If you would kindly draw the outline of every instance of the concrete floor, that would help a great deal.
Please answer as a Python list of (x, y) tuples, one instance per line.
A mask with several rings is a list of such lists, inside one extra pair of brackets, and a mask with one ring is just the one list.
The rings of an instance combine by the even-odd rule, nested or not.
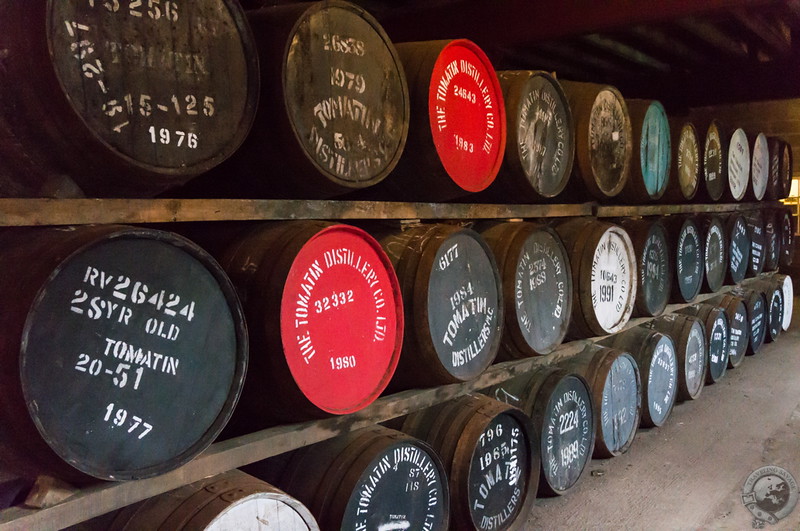
[[(765, 344), (756, 356), (746, 358), (737, 369), (729, 371), (719, 383), (706, 387), (696, 401), (677, 404), (664, 427), (639, 431), (629, 451), (620, 457), (608, 460), (593, 460), (577, 485), (562, 497), (537, 500), (524, 529), (572, 530), (585, 529), (640, 529), (644, 530), (705, 529), (752, 530), (753, 517), (741, 501), (742, 487), (750, 473), (763, 466), (774, 465), (787, 469), (800, 483), (800, 299), (795, 299), (793, 324), (775, 343)], [(800, 508), (800, 503), (788, 517), (764, 529), (800, 530)]]

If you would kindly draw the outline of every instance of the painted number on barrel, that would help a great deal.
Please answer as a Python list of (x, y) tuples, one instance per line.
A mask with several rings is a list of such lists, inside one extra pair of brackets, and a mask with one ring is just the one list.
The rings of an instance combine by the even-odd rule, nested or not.
[(559, 434), (564, 434), (574, 429), (578, 428), (579, 421), (577, 411), (569, 411), (559, 416)]
[(359, 56), (365, 56), (365, 44), (363, 41), (350, 37), (344, 37), (337, 34), (323, 34), (323, 49), (326, 51), (332, 51), (345, 54), (353, 54)]
[(331, 309), (341, 307), (349, 303), (354, 302), (354, 297), (353, 290), (338, 292), (339, 293), (334, 292), (329, 296), (325, 296), (319, 299), (314, 302), (315, 312), (319, 314)]
[(174, 144), (179, 147), (185, 146), (191, 149), (196, 149), (199, 144), (199, 138), (196, 133), (177, 130), (171, 131), (167, 128), (158, 128), (157, 130), (155, 126), (150, 126), (148, 130), (150, 137), (151, 143), (155, 144), (158, 143), (165, 145)]
[(122, 408), (116, 408), (114, 403), (110, 403), (106, 408), (106, 413), (103, 420), (107, 422), (111, 422), (114, 426), (121, 427), (127, 427), (127, 433), (133, 433), (141, 427), (141, 431), (138, 435), (137, 439), (142, 439), (153, 430), (153, 426), (145, 421), (140, 417), (131, 414), (130, 417), (127, 410)]
[[(118, 13), (121, 9), (130, 16), (137, 18), (142, 18), (147, 17), (153, 20), (157, 20), (164, 19), (171, 22), (176, 22), (179, 17), (179, 11), (177, 3), (173, 1), (149, 0), (88, 0), (89, 6), (93, 8), (97, 6), (101, 6), (111, 13)], [(124, 4), (127, 8), (122, 8)]]
[(329, 358), (332, 370), (341, 370), (356, 367), (356, 360), (355, 356), (349, 355), (351, 356), (345, 356), (333, 357)]
[(574, 461), (578, 459), (579, 455), (579, 441), (575, 440), (570, 444), (561, 449), (561, 462), (562, 466), (568, 466)]
[[(144, 117), (151, 117), (156, 110), (162, 113), (171, 113), (173, 109), (176, 115), (196, 116), (200, 114), (199, 100), (196, 96), (191, 94), (179, 97), (173, 93), (168, 103), (164, 102), (154, 102), (149, 94), (141, 94), (137, 96), (127, 92), (122, 99), (110, 99), (102, 105), (102, 112), (110, 117), (125, 113), (129, 116), (140, 115)], [(205, 96), (202, 101), (202, 114), (207, 117), (213, 117), (216, 111), (214, 98), (210, 96)]]
[(474, 153), (474, 143), (470, 142), (466, 140), (458, 134), (453, 135), (454, 138), (456, 149), (460, 151), (464, 151), (470, 153)]
[[(102, 374), (110, 376), (114, 385), (120, 388), (124, 388), (129, 382), (128, 372), (131, 368), (131, 365), (127, 363), (118, 363), (115, 369), (107, 368), (103, 369), (103, 362), (101, 359), (93, 358), (84, 353), (80, 353), (74, 368), (77, 371), (86, 373), (92, 376), (97, 376)], [(134, 371), (133, 384), (133, 389), (138, 390), (141, 380), (144, 368), (140, 366)]]
[(357, 93), (362, 94), (366, 91), (366, 81), (363, 75), (345, 71), (339, 68), (331, 68), (331, 85), (336, 86), (350, 90), (355, 90)]
[(614, 285), (601, 285), (599, 290), (600, 296), (600, 303), (607, 302), (614, 302)]

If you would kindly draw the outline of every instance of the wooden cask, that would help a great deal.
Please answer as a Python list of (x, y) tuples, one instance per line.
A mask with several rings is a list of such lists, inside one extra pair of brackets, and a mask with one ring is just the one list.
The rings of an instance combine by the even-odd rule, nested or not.
[(747, 276), (755, 277), (761, 274), (764, 269), (766, 258), (767, 245), (764, 223), (764, 219), (761, 209), (746, 211), (744, 215), (747, 222), (751, 246), (750, 259), (747, 271)]
[(783, 315), (785, 306), (784, 302), (783, 281), (772, 278), (755, 281), (747, 286), (749, 288), (760, 291), (764, 296), (766, 303), (766, 326), (764, 340), (766, 342), (771, 342), (775, 341), (783, 330)]
[(272, 531), (319, 531), (319, 526), (313, 516), (303, 504), (270, 484), (237, 470), (233, 470), (222, 474), (213, 476), (124, 508), (108, 516), (95, 519), (77, 527), (82, 530), (133, 531), (148, 529), (187, 531), (203, 530), (208, 531), (245, 530)]
[(618, 332), (628, 322), (633, 310), (637, 287), (637, 267), (632, 242), (624, 229), (614, 224), (589, 218), (568, 220), (555, 227), (563, 242), (570, 258), (573, 282), (572, 320), (567, 335), (573, 338), (583, 338)]
[(729, 242), (728, 253), (728, 270), (726, 274), (726, 283), (739, 284), (745, 278), (751, 261), (750, 257), (752, 250), (752, 245), (750, 232), (746, 218), (741, 214), (736, 212), (727, 216), (725, 221), (727, 241)]
[(548, 496), (562, 495), (575, 485), (584, 472), (591, 458), (594, 444), (594, 428), (595, 424), (593, 399), (587, 383), (581, 376), (555, 367), (545, 367), (490, 388), (484, 392), (495, 399), (518, 407), (530, 416), (536, 430), (540, 435), (539, 450), (541, 458), (541, 470), (538, 494)]
[(727, 185), (725, 193), (726, 197), (735, 201), (743, 201), (750, 185), (751, 157), (751, 150), (749, 141), (747, 136), (743, 129), (737, 128), (730, 136), (728, 156), (728, 176)]
[(575, 135), (571, 110), (565, 94), (555, 77), (544, 71), (500, 71), (498, 75), (506, 106), (507, 138), (503, 163), (495, 181), (487, 188), (485, 197), (500, 203), (538, 202), (558, 196), (567, 185), (572, 171), (575, 148)]
[(781, 160), (783, 153), (783, 141), (777, 137), (767, 136), (769, 159), (769, 176), (765, 195), (765, 199), (770, 200), (776, 200), (783, 197), (783, 177), (781, 174)]
[(0, 419), (6, 428), (0, 435), (1, 458), (6, 468), (27, 477), (45, 474), (84, 483), (88, 475), (107, 480), (128, 480), (155, 476), (178, 468), (209, 446), (227, 423), (241, 392), (248, 359), (248, 339), (241, 307), (231, 282), (216, 262), (195, 244), (174, 234), (148, 229), (109, 225), (7, 230), (0, 235), (4, 251), (0, 260), (0, 291), (6, 304), (0, 318), (0, 383), (4, 391)]
[(674, 261), (673, 266), (674, 275), (670, 300), (680, 303), (693, 301), (700, 292), (704, 276), (704, 239), (693, 216), (677, 216), (673, 215), (661, 219), (668, 232), (670, 255)]
[(729, 349), (727, 357), (728, 361), (728, 369), (733, 369), (739, 366), (744, 360), (749, 342), (750, 328), (750, 324), (748, 320), (748, 315), (744, 300), (734, 295), (729, 294), (725, 294), (708, 300), (709, 304), (713, 304), (720, 308), (725, 312), (728, 319), (729, 329)]
[(246, 13), (255, 34), (263, 80), (257, 120), (247, 140), (235, 157), (215, 174), (208, 187), (227, 196), (309, 198), (326, 198), (369, 187), (381, 182), (398, 164), (407, 139), (410, 103), (404, 70), (398, 53), (379, 23), (360, 6), (342, 0), (263, 7)]
[(747, 312), (747, 321), (749, 324), (749, 339), (746, 352), (747, 355), (753, 355), (757, 354), (764, 342), (766, 334), (767, 322), (767, 302), (762, 292), (756, 290), (737, 287), (730, 293), (743, 299)]
[(237, 149), (247, 135), (255, 115), (258, 98), (259, 73), (253, 38), (238, 2), (227, 0), (198, 0), (190, 3), (168, 2), (5, 2), (0, 8), (0, 32), (5, 36), (0, 92), (0, 196), (152, 196), (183, 183), (221, 163)]
[(704, 326), (700, 319), (688, 315), (670, 314), (658, 318), (642, 326), (653, 329), (671, 337), (675, 345), (678, 369), (677, 390), (676, 398), (681, 401), (694, 400), (698, 398), (704, 386), (707, 361), (707, 347)]
[(540, 439), (529, 417), (519, 409), (484, 395), (471, 394), (434, 407), (413, 413), (405, 417), (400, 430), (429, 444), (442, 459), (449, 483), (452, 529), (493, 530), (522, 529), (529, 515), (538, 488), (540, 469), (539, 447)]
[(712, 384), (720, 380), (724, 375), (728, 366), (728, 355), (730, 351), (729, 341), (730, 327), (727, 315), (723, 309), (711, 304), (698, 304), (678, 310), (677, 313), (694, 316), (700, 319), (704, 326), (707, 349), (705, 384)]
[(478, 232), (453, 225), (436, 224), (418, 226), (404, 230), (375, 233), (397, 273), (405, 310), (406, 331), (399, 365), (391, 386), (391, 390), (463, 382), (476, 378), (493, 362), (499, 350), (504, 316), (503, 295), (498, 268), (490, 248)]
[(388, 258), (376, 240), (362, 230), (351, 226), (320, 221), (296, 221), (258, 224), (233, 237), (220, 256), (220, 262), (231, 277), (242, 299), (249, 325), (251, 344), (251, 363), (242, 397), (233, 422), (236, 431), (253, 431), (272, 424), (356, 412), (374, 401), (390, 382), (399, 358), (404, 326), (403, 307), (396, 275)]
[(721, 217), (712, 214), (701, 216), (697, 219), (699, 229), (703, 240), (703, 256), (704, 270), (702, 286), (702, 292), (717, 292), (723, 287), (728, 269), (728, 244), (724, 222)]
[(662, 223), (657, 220), (641, 219), (625, 219), (620, 222), (621, 227), (628, 233), (633, 245), (638, 271), (635, 304), (633, 312), (633, 316), (656, 316), (662, 313), (667, 305), (673, 280), (672, 263), (669, 251), (669, 244), (666, 231)]
[(674, 119), (670, 120), (671, 142), (672, 151), (669, 177), (664, 195), (662, 197), (662, 202), (674, 203), (679, 204), (689, 202), (695, 199), (701, 187), (700, 172), (702, 164), (700, 140), (696, 128), (692, 122)]
[(780, 234), (780, 254), (779, 265), (783, 270), (789, 268), (793, 262), (795, 243), (795, 221), (794, 221), (791, 208), (778, 209), (778, 222)]
[(728, 167), (730, 139), (726, 129), (717, 120), (712, 120), (706, 130), (703, 154), (703, 174), (705, 199), (717, 202), (724, 196), (728, 185)]
[(780, 244), (780, 229), (778, 223), (778, 212), (772, 209), (764, 209), (762, 212), (764, 223), (764, 238), (765, 242), (764, 259), (764, 264), (763, 271), (768, 272), (777, 271), (779, 267), (780, 253), (781, 255)]
[(267, 472), (260, 470), (252, 472), (259, 476), (268, 477), (271, 482), (304, 504), (314, 516), (322, 530), (395, 529), (448, 530), (451, 506), (447, 476), (443, 463), (434, 450), (426, 442), (380, 425), (356, 431), (279, 456), (277, 466), (270, 468), (271, 462), (266, 463)]
[(601, 344), (630, 353), (638, 365), (641, 377), (642, 395), (642, 408), (640, 425), (647, 428), (662, 426), (671, 412), (675, 402), (678, 383), (678, 368), (675, 345), (670, 336), (658, 332), (641, 326), (637, 326), (602, 340)]
[(408, 144), (395, 170), (375, 191), (374, 196), (382, 199), (420, 201), (446, 201), (484, 190), (494, 181), (502, 163), (506, 142), (506, 115), (502, 91), (492, 64), (484, 52), (474, 42), (464, 39), (399, 43), (397, 49), (407, 75), (411, 108)]
[(561, 343), (566, 335), (572, 310), (573, 296), (572, 274), (568, 255), (557, 233), (550, 227), (525, 222), (491, 224), (479, 228), (480, 233), (492, 251), (500, 273), (505, 316), (501, 346), (497, 359), (508, 360), (549, 354)]
[(591, 391), (595, 408), (595, 443), (593, 455), (596, 458), (608, 458), (617, 456), (627, 451), (634, 439), (640, 420), (642, 405), (641, 379), (637, 362), (628, 352), (589, 343), (581, 353), (562, 363), (561, 366), (584, 377)]
[(750, 179), (746, 197), (751, 200), (760, 201), (765, 197), (769, 183), (770, 177), (770, 156), (768, 143), (766, 135), (761, 132), (750, 134), (751, 144), (750, 143), (751, 160)]
[(619, 196), (622, 200), (637, 204), (656, 201), (663, 196), (669, 182), (672, 152), (670, 134), (670, 125), (663, 105), (657, 100), (647, 100), (627, 99), (626, 102), (632, 127), (632, 136), (633, 144), (630, 176)]
[(576, 178), (581, 181), (586, 191), (596, 199), (604, 200), (616, 196), (621, 192), (629, 178), (631, 169), (634, 144), (630, 119), (625, 101), (619, 91), (614, 86), (568, 81), (562, 81), (561, 84), (567, 96), (575, 124), (576, 146), (575, 164), (572, 170)]
[(782, 314), (783, 315), (782, 328), (783, 331), (787, 331), (791, 324), (793, 309), (793, 303), (794, 295), (793, 282), (791, 276), (787, 275), (775, 275), (775, 281), (780, 282), (783, 293), (783, 300), (784, 306)]
[(781, 198), (789, 197), (791, 189), (791, 184), (793, 172), (793, 155), (791, 143), (784, 141), (781, 152), (780, 161), (780, 173), (782, 185), (782, 189)]

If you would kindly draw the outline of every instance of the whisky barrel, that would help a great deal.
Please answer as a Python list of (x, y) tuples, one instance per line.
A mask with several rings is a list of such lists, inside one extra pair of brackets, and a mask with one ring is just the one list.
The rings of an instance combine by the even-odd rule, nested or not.
[(783, 177), (781, 174), (781, 159), (783, 152), (783, 141), (777, 137), (767, 136), (769, 159), (769, 164), (768, 181), (765, 195), (765, 199), (770, 200), (776, 200), (783, 197)]
[(793, 308), (793, 301), (794, 295), (793, 282), (791, 276), (787, 275), (775, 275), (776, 281), (781, 283), (781, 287), (783, 292), (783, 300), (784, 306), (782, 314), (783, 315), (782, 328), (783, 331), (787, 331), (791, 323)]
[[(210, 188), (227, 196), (309, 198), (326, 198), (369, 187), (381, 182), (395, 167), (403, 151), (407, 137), (410, 106), (406, 79), (399, 55), (380, 24), (365, 10), (349, 2), (333, 1), (262, 7), (246, 14), (255, 34), (263, 81), (256, 124), (239, 152), (214, 175)], [(278, 160), (281, 170), (279, 179), (271, 172)]]
[[(441, 460), (433, 449), (425, 442), (381, 425), (354, 431), (283, 455), (279, 466), (265, 473), (271, 482), (304, 504), (314, 516), (322, 530), (347, 529), (447, 529), (450, 518), (450, 498), (446, 471)], [(251, 472), (262, 478), (263, 470)]]
[(486, 190), (488, 198), (501, 203), (538, 202), (558, 196), (567, 185), (572, 170), (575, 148), (575, 136), (571, 111), (566, 96), (554, 76), (544, 71), (500, 71), (498, 75), (506, 106), (507, 138), (503, 163), (495, 180)]
[(718, 215), (711, 215), (701, 216), (698, 220), (698, 225), (704, 242), (703, 246), (704, 270), (702, 288), (703, 292), (717, 292), (723, 287), (728, 267), (728, 244), (724, 222)]
[(602, 340), (601, 344), (630, 353), (638, 365), (641, 377), (642, 395), (642, 408), (640, 426), (645, 427), (658, 427), (663, 425), (671, 412), (675, 402), (678, 375), (678, 368), (674, 341), (669, 336), (647, 328), (637, 326)]
[(587, 218), (566, 221), (556, 226), (556, 231), (562, 239), (570, 259), (573, 289), (572, 319), (567, 335), (574, 338), (588, 337), (613, 333), (621, 329), (629, 320), (633, 310), (636, 295), (637, 267), (632, 242), (624, 229), (611, 223)]
[(594, 428), (595, 424), (593, 399), (587, 383), (581, 376), (555, 367), (545, 367), (489, 388), (485, 393), (498, 400), (518, 407), (531, 417), (536, 431), (540, 434), (539, 451), (541, 458), (541, 469), (538, 494), (548, 496), (562, 495), (577, 483), (590, 461), (594, 444)]
[(780, 173), (782, 184), (782, 189), (781, 198), (789, 197), (791, 186), (793, 171), (793, 156), (792, 147), (790, 143), (784, 141), (780, 159)]
[(668, 302), (673, 276), (667, 234), (663, 225), (657, 220), (648, 220), (624, 219), (620, 224), (630, 237), (633, 245), (638, 270), (636, 295), (633, 316), (653, 316), (660, 315), (664, 310)]
[(413, 413), (405, 418), (400, 430), (429, 444), (442, 459), (449, 483), (451, 525), (452, 529), (495, 530), (518, 529), (524, 527), (534, 501), (539, 482), (540, 466), (539, 451), (540, 439), (529, 417), (517, 408), (483, 395), (471, 394), (444, 404)]
[(189, 3), (93, 2), (12, 2), (0, 6), (0, 34), (7, 36), (3, 45), (3, 75), (0, 82), (0, 196), (25, 196), (81, 194), (62, 183), (74, 181), (89, 196), (151, 196), (182, 183), (218, 165), (239, 147), (253, 122), (258, 97), (259, 73), (253, 38), (238, 2), (227, 0), (200, 0)]
[(766, 259), (766, 236), (764, 228), (764, 218), (761, 210), (757, 209), (743, 213), (747, 223), (751, 246), (750, 259), (747, 271), (747, 276), (758, 276), (763, 272)]
[(562, 81), (561, 84), (567, 96), (575, 124), (576, 146), (575, 164), (573, 171), (590, 195), (601, 200), (616, 196), (621, 192), (629, 178), (634, 147), (631, 123), (625, 101), (617, 88), (607, 85), (567, 81)]
[(676, 398), (682, 401), (698, 399), (704, 385), (707, 362), (707, 347), (704, 326), (700, 319), (688, 315), (670, 314), (658, 318), (643, 326), (648, 327), (671, 337), (675, 345), (678, 369), (677, 388)]
[(778, 209), (778, 221), (780, 233), (780, 250), (781, 250), (779, 262), (780, 267), (785, 269), (792, 265), (794, 256), (795, 238), (795, 223), (793, 219), (791, 208)]
[(494, 360), (499, 349), (504, 315), (502, 288), (498, 269), (490, 248), (477, 232), (452, 225), (437, 224), (419, 226), (404, 230), (375, 233), (397, 272), (405, 310), (406, 330), (400, 362), (390, 389), (431, 386), (468, 381), (480, 375)]
[(362, 230), (351, 226), (319, 221), (296, 221), (259, 224), (232, 238), (219, 260), (231, 277), (242, 299), (249, 325), (251, 344), (251, 363), (241, 400), (233, 420), (236, 431), (251, 431), (271, 424), (354, 412), (368, 405), (377, 398), (389, 383), (398, 361), (404, 326), (403, 308), (397, 280), (390, 261), (376, 240)]
[(762, 292), (752, 289), (736, 288), (730, 293), (743, 299), (747, 312), (747, 321), (749, 324), (749, 339), (746, 352), (747, 355), (753, 355), (757, 354), (764, 342), (766, 333), (767, 321), (767, 302)]
[(248, 340), (241, 308), (233, 286), (217, 263), (197, 245), (177, 235), (156, 230), (110, 225), (8, 230), (0, 235), (4, 251), (0, 260), (0, 289), (5, 305), (0, 318), (0, 384), (4, 391), (0, 420), (6, 428), (0, 435), (1, 456), (6, 468), (27, 477), (48, 474), (83, 483), (88, 475), (112, 481), (151, 477), (178, 468), (209, 446), (226, 424), (239, 397), (247, 364)]
[(765, 311), (766, 315), (766, 326), (764, 340), (766, 342), (772, 342), (776, 340), (782, 331), (784, 306), (783, 294), (783, 282), (775, 279), (770, 278), (756, 281), (752, 283), (748, 284), (748, 288), (760, 291), (764, 296), (766, 303)]
[(679, 120), (670, 120), (671, 144), (672, 149), (670, 171), (665, 192), (662, 198), (662, 202), (675, 203), (684, 203), (692, 201), (697, 195), (701, 187), (700, 178), (701, 159), (700, 142), (695, 126), (692, 122)]
[(764, 262), (764, 266), (763, 270), (769, 272), (778, 270), (781, 251), (780, 248), (780, 242), (778, 220), (778, 212), (772, 209), (764, 209), (762, 212), (764, 223), (764, 237), (765, 243)]
[(295, 531), (319, 531), (319, 526), (313, 516), (303, 504), (272, 485), (238, 470), (233, 470), (222, 474), (210, 477), (124, 508), (108, 515), (91, 520), (78, 526), (79, 530), (131, 531), (150, 529), (166, 529), (178, 531), (201, 530), (207, 531), (246, 530), (280, 531), (285, 529)]
[(724, 294), (709, 300), (709, 304), (715, 305), (723, 310), (728, 318), (729, 330), (729, 348), (727, 358), (728, 361), (727, 368), (732, 369), (738, 367), (744, 359), (749, 341), (749, 335), (750, 327), (748, 319), (747, 310), (743, 299), (734, 295), (728, 294)]
[(562, 342), (567, 332), (573, 303), (573, 286), (569, 257), (557, 233), (549, 227), (526, 222), (492, 224), (479, 230), (495, 257), (501, 277), (502, 294), (505, 308), (502, 340), (497, 359), (506, 360), (549, 354)]
[(674, 261), (672, 270), (674, 271), (670, 300), (674, 302), (690, 302), (696, 298), (701, 289), (704, 275), (704, 239), (694, 218), (690, 216), (669, 216), (662, 219), (668, 234), (670, 255)]
[(627, 451), (633, 441), (640, 421), (642, 405), (642, 394), (640, 373), (636, 360), (627, 352), (590, 343), (581, 353), (562, 363), (562, 367), (583, 376), (587, 382), (591, 391), (594, 405), (595, 431), (595, 443), (593, 455), (596, 458), (608, 458), (617, 456)]
[(728, 156), (728, 177), (727, 186), (725, 194), (730, 199), (737, 201), (743, 200), (750, 185), (751, 157), (751, 150), (749, 141), (747, 136), (743, 129), (737, 127), (730, 137)]
[(700, 319), (704, 326), (707, 349), (705, 384), (712, 384), (720, 380), (724, 375), (728, 366), (730, 327), (727, 315), (723, 309), (712, 304), (699, 304), (680, 309), (677, 313), (694, 316)]
[(726, 282), (733, 284), (739, 284), (745, 278), (750, 264), (751, 244), (751, 237), (746, 218), (741, 213), (732, 213), (727, 217), (725, 222), (726, 232), (726, 237), (729, 244), (728, 251), (728, 269), (726, 275)]
[(757, 201), (761, 201), (765, 197), (770, 179), (770, 158), (768, 142), (765, 133), (759, 132), (748, 136), (751, 140), (750, 146), (751, 158), (750, 181), (747, 192), (747, 198)]
[(706, 199), (717, 202), (723, 197), (728, 186), (727, 178), (730, 141), (727, 131), (719, 121), (712, 120), (707, 128), (704, 142), (703, 163), (704, 194)]
[(485, 190), (495, 179), (502, 162), (506, 144), (506, 114), (501, 88), (492, 64), (484, 52), (474, 42), (464, 39), (414, 42), (398, 44), (397, 49), (407, 75), (411, 108), (408, 142), (405, 151), (392, 175), (375, 192), (381, 199), (404, 200), (445, 201)]
[(626, 99), (632, 130), (632, 139), (633, 143), (630, 175), (619, 195), (622, 200), (639, 204), (643, 202), (656, 201), (664, 195), (670, 177), (671, 155), (670, 125), (663, 106), (659, 101), (650, 100)]

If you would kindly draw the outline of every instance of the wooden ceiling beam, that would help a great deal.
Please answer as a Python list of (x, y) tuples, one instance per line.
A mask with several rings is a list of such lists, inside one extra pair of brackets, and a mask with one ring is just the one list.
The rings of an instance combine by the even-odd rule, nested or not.
[(778, 30), (773, 27), (758, 14), (740, 9), (734, 11), (734, 16), (740, 24), (753, 34), (779, 56), (785, 56), (791, 51), (791, 38), (788, 38)]
[(636, 47), (649, 50), (651, 54), (660, 57), (665, 56), (691, 66), (701, 64), (708, 61), (709, 56), (696, 49), (690, 47), (680, 39), (674, 35), (670, 34), (661, 28), (650, 25), (635, 26), (627, 30), (627, 34), (636, 40)]
[(687, 31), (697, 38), (719, 50), (731, 56), (737, 57), (741, 59), (746, 59), (749, 55), (749, 51), (743, 43), (731, 38), (715, 25), (700, 19), (690, 17), (675, 21), (677, 26)]
[(374, 12), (393, 41), (398, 42), (450, 38), (469, 38), (481, 46), (496, 45), (523, 45), (534, 42), (614, 30), (641, 24), (654, 23), (694, 16), (702, 16), (727, 12), (731, 9), (773, 5), (779, 0), (570, 0), (465, 0), (442, 5), (426, 6), (425, 2), (395, 2)]
[(635, 64), (639, 66), (643, 66), (649, 69), (665, 73), (671, 71), (670, 65), (659, 60), (641, 51), (615, 39), (598, 34), (588, 34), (581, 39), (593, 46), (606, 51), (617, 57)]

